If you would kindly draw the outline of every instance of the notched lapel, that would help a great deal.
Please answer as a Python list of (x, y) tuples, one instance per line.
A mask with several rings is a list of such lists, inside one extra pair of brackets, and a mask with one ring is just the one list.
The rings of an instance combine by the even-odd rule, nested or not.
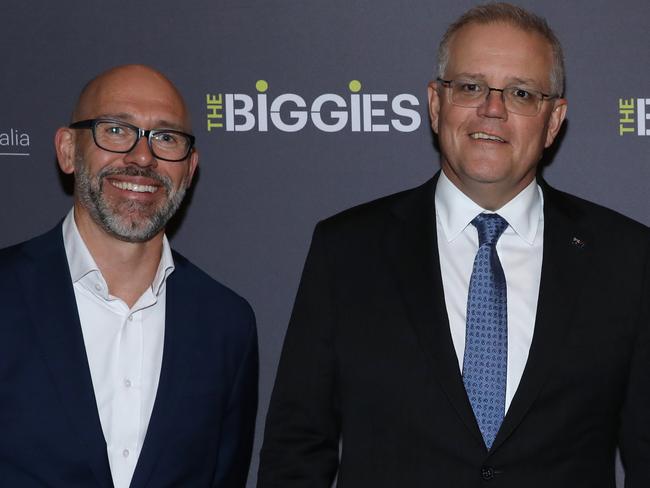
[(403, 297), (410, 321), (428, 358), (430, 358), (433, 371), (450, 402), (467, 427), (479, 442), (483, 441), (464, 387), (451, 335), (444, 297), (437, 244), (434, 199), (436, 177), (413, 191), (403, 200), (396, 202), (393, 208), (393, 218), (387, 226), (386, 248), (390, 263)]
[(543, 183), (545, 201), (544, 206), (545, 221), (543, 260), (534, 334), (524, 372), (510, 407), (491, 450), (498, 448), (517, 427), (533, 404), (543, 386), (558, 350), (562, 346), (564, 339), (572, 324), (575, 311), (575, 304), (581, 302), (579, 296), (584, 290), (584, 282), (589, 272), (591, 232), (580, 227), (576, 217), (571, 216), (571, 212), (561, 206), (558, 199), (563, 198)]
[(183, 262), (179, 262), (175, 256), (175, 270), (166, 281), (166, 307), (164, 343), (161, 373), (153, 409), (142, 450), (130, 486), (134, 488), (146, 487), (163, 450), (169, 447), (167, 439), (171, 430), (176, 429), (175, 410), (181, 390), (190, 372), (194, 346), (199, 339), (198, 328), (191, 325), (196, 323), (199, 306), (196, 296), (190, 291), (194, 288), (188, 286)]
[(67, 414), (68, 420), (83, 447), (80, 451), (87, 458), (100, 487), (112, 487), (112, 481), (106, 448), (93, 389), (74, 292), (63, 244), (61, 225), (25, 245), (25, 264), (19, 268), (19, 282), (22, 289), (41, 350), (60, 396), (61, 410)]

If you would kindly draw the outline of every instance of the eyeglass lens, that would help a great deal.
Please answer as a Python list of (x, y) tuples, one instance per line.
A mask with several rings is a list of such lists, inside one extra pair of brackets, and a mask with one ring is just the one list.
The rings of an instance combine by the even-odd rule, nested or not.
[(473, 81), (463, 81), (459, 80), (450, 82), (451, 90), (451, 102), (457, 105), (469, 108), (475, 108), (480, 106), (485, 102), (491, 91), (496, 91), (499, 96), (501, 96), (507, 111), (517, 114), (529, 116), (533, 116), (538, 113), (543, 97), (539, 92), (525, 88), (514, 86), (508, 86), (501, 90), (488, 87), (486, 84)]
[[(137, 143), (139, 139), (139, 133), (138, 129), (132, 126), (113, 121), (99, 121), (95, 124), (94, 133), (95, 140), (98, 146), (105, 150), (117, 152), (129, 152)], [(151, 149), (154, 156), (161, 159), (170, 160), (179, 160), (184, 159), (187, 155), (191, 146), (191, 142), (187, 136), (179, 132), (173, 131), (157, 130), (151, 132), (149, 139)]]

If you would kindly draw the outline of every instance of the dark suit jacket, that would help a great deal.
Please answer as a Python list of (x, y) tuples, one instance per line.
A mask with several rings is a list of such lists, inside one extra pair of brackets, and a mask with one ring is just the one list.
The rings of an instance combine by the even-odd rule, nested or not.
[(434, 198), (435, 178), (420, 187), (353, 208), (317, 225), (285, 341), (267, 421), (258, 484), (260, 488), (328, 488), (338, 472), (338, 488), (459, 488), (487, 486), (505, 488), (613, 488), (615, 484), (615, 451), (619, 437), (627, 471), (627, 487), (650, 488), (650, 345), (649, 340), (650, 240), (647, 228), (609, 210), (549, 188), (543, 182), (545, 226), (542, 273), (534, 336), (524, 374), (491, 451), (486, 450), (463, 385), (446, 313), (436, 240)]
[[(54, 487), (67, 488), (112, 487), (112, 482), (106, 450), (93, 390), (73, 289), (63, 244), (61, 226), (46, 234), (0, 252), (0, 486), (10, 488)], [(154, 407), (131, 487), (207, 487), (236, 488), (245, 486), (252, 444), (257, 400), (257, 344), (254, 315), (246, 301), (212, 279), (178, 254), (174, 253), (175, 270), (167, 280), (165, 335), (161, 374)]]

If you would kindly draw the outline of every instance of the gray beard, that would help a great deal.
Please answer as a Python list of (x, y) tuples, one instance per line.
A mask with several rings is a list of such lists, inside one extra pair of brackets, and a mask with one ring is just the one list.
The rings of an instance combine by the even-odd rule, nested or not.
[[(94, 178), (90, 173), (88, 166), (78, 155), (75, 159), (75, 190), (78, 200), (89, 213), (91, 217), (101, 228), (114, 237), (127, 242), (145, 242), (150, 240), (164, 228), (171, 217), (175, 214), (183, 200), (187, 185), (185, 179), (181, 184), (178, 190), (173, 190), (173, 185), (170, 178), (160, 175), (151, 169), (132, 166), (124, 168), (105, 167)], [(166, 194), (168, 198), (160, 205), (156, 206), (131, 200), (126, 200), (117, 204), (111, 204), (104, 197), (103, 190), (104, 178), (114, 175), (137, 176), (150, 178), (161, 184)]]

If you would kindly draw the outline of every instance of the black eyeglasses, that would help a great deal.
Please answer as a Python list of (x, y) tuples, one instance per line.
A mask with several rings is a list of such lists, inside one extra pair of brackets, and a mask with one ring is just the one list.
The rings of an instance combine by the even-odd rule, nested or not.
[(452, 104), (467, 108), (476, 108), (482, 105), (492, 91), (500, 92), (502, 97), (503, 102), (507, 111), (516, 114), (526, 116), (534, 116), (538, 114), (544, 101), (558, 98), (558, 96), (552, 95), (548, 95), (536, 90), (516, 85), (510, 85), (501, 89), (489, 87), (485, 82), (469, 79), (447, 80), (436, 78), (445, 87), (450, 88), (450, 100)]
[(172, 162), (182, 161), (188, 157), (194, 145), (195, 140), (194, 136), (180, 131), (168, 129), (154, 129), (146, 130), (121, 121), (109, 119), (88, 119), (70, 124), (68, 128), (79, 129), (91, 129), (95, 144), (103, 150), (116, 153), (127, 153), (132, 151), (142, 137), (146, 137), (150, 149), (154, 157), (161, 160)]

